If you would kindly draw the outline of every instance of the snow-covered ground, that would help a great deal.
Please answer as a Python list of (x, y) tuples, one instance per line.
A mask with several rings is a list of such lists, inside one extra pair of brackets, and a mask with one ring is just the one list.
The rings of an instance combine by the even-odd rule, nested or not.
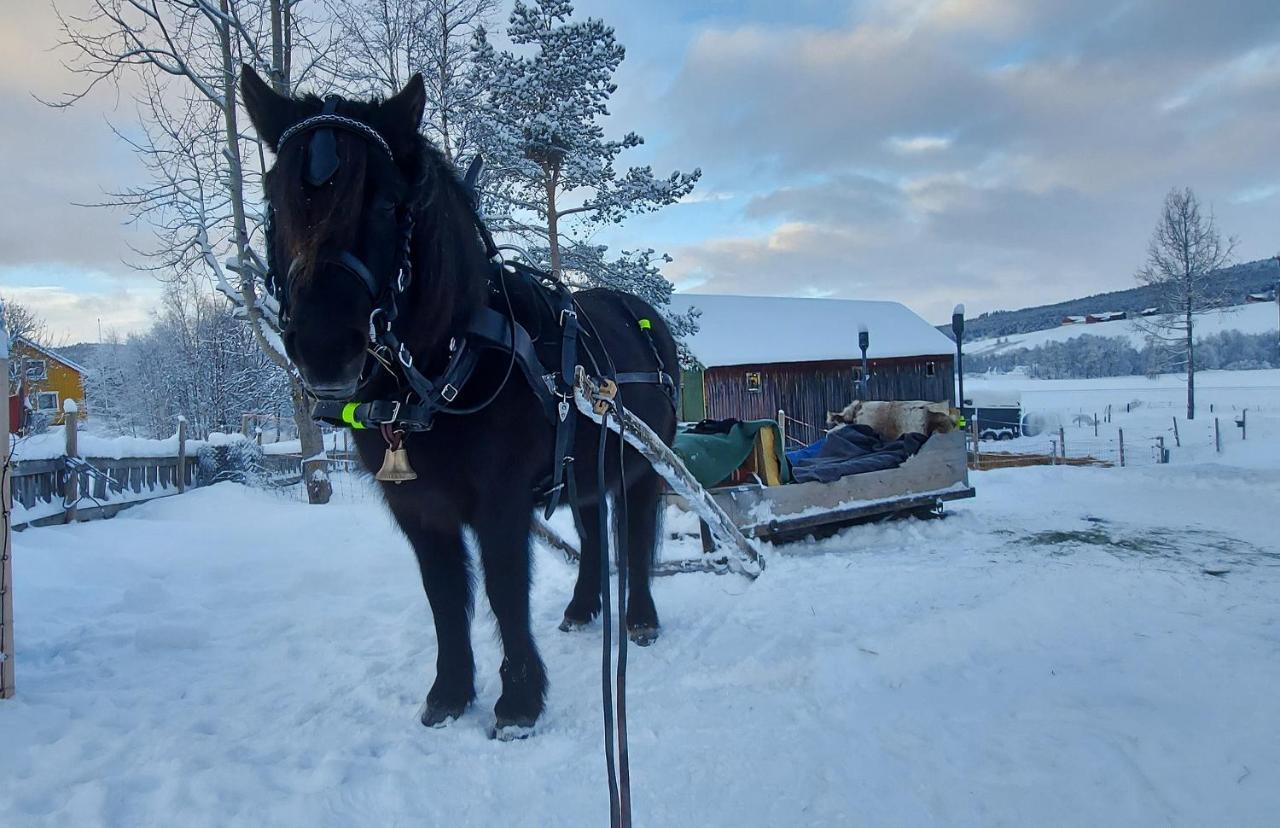
[[(965, 377), (965, 396), (986, 405), (982, 400), (1021, 402), (1023, 413), (1044, 430), (1038, 435), (1007, 441), (983, 443), (984, 451), (1049, 453), (1061, 427), (1070, 455), (1086, 454), (1118, 463), (1120, 430), (1124, 429), (1127, 463), (1154, 463), (1157, 440), (1172, 450), (1171, 462), (1180, 463), (1218, 460), (1214, 433), (1215, 418), (1225, 452), (1233, 452), (1236, 444), (1242, 444), (1231, 463), (1274, 468), (1277, 455), (1257, 449), (1280, 440), (1280, 369), (1243, 371), (1206, 371), (1197, 373), (1197, 419), (1186, 420), (1186, 385), (1184, 376), (1169, 374), (1154, 377), (1134, 376), (1070, 380), (1038, 380), (1019, 373)], [(1243, 433), (1235, 422), (1243, 417), (1248, 431)]]
[[(1127, 469), (1041, 467), (974, 474), (978, 499), (954, 504), (947, 520), (871, 525), (773, 555), (768, 571), (754, 584), (731, 576), (683, 575), (660, 579), (655, 589), (665, 634), (652, 648), (631, 651), (629, 696), (633, 790), (637, 825), (1185, 824), (1268, 825), (1280, 810), (1280, 542), (1273, 515), (1280, 491), (1275, 444), (1260, 440), (1196, 462)], [(19, 533), (15, 553), (19, 697), (0, 704), (0, 825), (599, 825), (607, 822), (600, 719), (598, 634), (556, 631), (574, 572), (551, 553), (539, 553), (532, 612), (552, 681), (548, 709), (533, 739), (507, 744), (485, 738), (497, 693), (499, 651), (483, 596), (477, 609), (478, 705), (445, 730), (424, 730), (415, 717), (432, 677), (434, 634), (411, 553), (376, 499), (356, 482), (339, 488), (346, 501), (316, 508), (227, 483), (141, 506), (112, 520)]]
[[(1052, 342), (1064, 342), (1082, 335), (1125, 338), (1137, 349), (1144, 347), (1147, 337), (1133, 319), (1089, 324), (1064, 325), (1039, 331), (973, 341), (966, 344), (966, 352), (975, 355), (989, 355), (1020, 348), (1032, 348)], [(1275, 333), (1279, 321), (1276, 303), (1254, 303), (1197, 314), (1195, 330), (1198, 337), (1204, 337), (1230, 330), (1236, 330), (1246, 334)]]

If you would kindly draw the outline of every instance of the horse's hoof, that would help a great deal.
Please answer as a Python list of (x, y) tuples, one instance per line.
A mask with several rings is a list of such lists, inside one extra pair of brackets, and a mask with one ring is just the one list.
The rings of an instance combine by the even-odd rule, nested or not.
[(660, 636), (660, 628), (656, 626), (651, 626), (646, 625), (629, 627), (628, 634), (630, 641), (641, 647), (647, 647), (656, 641)]
[(582, 620), (570, 617), (569, 615), (565, 615), (558, 629), (563, 632), (571, 632), (581, 630), (587, 627), (591, 624), (593, 619)]
[(421, 716), (421, 724), (429, 728), (441, 728), (447, 725), (450, 721), (460, 718), (468, 705), (432, 705), (428, 704)]
[(526, 739), (533, 735), (535, 719), (498, 719), (493, 727), (489, 732), (489, 738), (499, 741), (506, 742), (522, 740)]

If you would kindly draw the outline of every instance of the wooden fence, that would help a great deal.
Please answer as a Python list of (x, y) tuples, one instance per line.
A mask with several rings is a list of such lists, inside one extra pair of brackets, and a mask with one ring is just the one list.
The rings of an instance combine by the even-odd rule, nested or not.
[(4, 304), (0, 301), (0, 381), (5, 391), (3, 403), (0, 407), (0, 438), (5, 441), (0, 453), (0, 700), (11, 698), (15, 691), (13, 617), (11, 550), (10, 446), (9, 413), (9, 338), (5, 323)]
[(76, 419), (70, 416), (67, 420), (65, 454), (59, 458), (17, 461), (11, 465), (10, 476), (13, 504), (22, 509), (13, 516), (14, 529), (76, 522), (110, 517), (132, 505), (181, 493), (195, 484), (196, 460), (186, 453), (186, 423), (179, 421), (178, 450), (177, 456), (112, 458), (102, 457), (81, 457), (77, 450)]

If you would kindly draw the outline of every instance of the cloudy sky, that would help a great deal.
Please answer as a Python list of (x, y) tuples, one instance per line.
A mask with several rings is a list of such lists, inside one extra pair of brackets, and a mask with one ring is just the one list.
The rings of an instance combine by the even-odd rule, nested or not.
[[(1053, 301), (1131, 285), (1164, 194), (1173, 186), (1191, 186), (1212, 206), (1223, 229), (1239, 238), (1242, 261), (1280, 252), (1280, 7), (1275, 0), (867, 0), (699, 0), (578, 0), (578, 10), (611, 22), (628, 51), (613, 108), (614, 131), (637, 130), (649, 140), (635, 158), (662, 172), (701, 166), (704, 180), (691, 200), (600, 237), (615, 246), (653, 246), (675, 257), (667, 272), (681, 289), (706, 292), (896, 299), (934, 321), (944, 321), (957, 300), (975, 312)], [(0, 230), (0, 290), (39, 309), (70, 339), (96, 339), (98, 323), (124, 332), (144, 324), (158, 286), (121, 263), (147, 236), (108, 211), (74, 206), (141, 179), (138, 165), (111, 135), (107, 121), (129, 122), (131, 103), (103, 93), (70, 112), (45, 109), (31, 95), (52, 95), (70, 84), (50, 46), (57, 40), (53, 20), (43, 0), (8, 0), (1, 23), (0, 140), (7, 161), (0, 192), (7, 209)]]

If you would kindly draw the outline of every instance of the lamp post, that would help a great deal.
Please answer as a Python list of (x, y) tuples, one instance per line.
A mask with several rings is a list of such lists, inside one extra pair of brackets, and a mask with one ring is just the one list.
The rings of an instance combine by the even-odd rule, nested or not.
[(963, 304), (957, 304), (953, 310), (952, 323), (952, 328), (956, 345), (956, 371), (958, 382), (958, 391), (957, 408), (962, 410), (964, 405), (963, 384), (963, 365), (962, 346), (964, 326), (964, 316), (965, 310)]
[(867, 399), (869, 388), (869, 374), (867, 353), (869, 345), (869, 332), (866, 324), (859, 324), (858, 341), (861, 353), (862, 369), (862, 373), (860, 395), (863, 400)]

